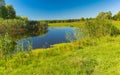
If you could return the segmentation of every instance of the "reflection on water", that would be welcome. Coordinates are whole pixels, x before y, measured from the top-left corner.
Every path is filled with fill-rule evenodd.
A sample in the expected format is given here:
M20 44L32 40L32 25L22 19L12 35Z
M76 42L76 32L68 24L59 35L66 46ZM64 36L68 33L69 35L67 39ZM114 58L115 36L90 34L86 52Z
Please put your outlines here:
M19 40L17 44L19 44L17 45L23 44L24 48L27 48L28 42L29 41L30 41L33 49L42 48L49 48L51 45L59 43L67 42L71 41L67 39L69 38L66 38L66 33L69 33L73 40L75 40L76 39L74 35L74 32L75 28L69 27L57 27L55 28L49 28L47 33L41 36L31 37L30 37L26 39Z

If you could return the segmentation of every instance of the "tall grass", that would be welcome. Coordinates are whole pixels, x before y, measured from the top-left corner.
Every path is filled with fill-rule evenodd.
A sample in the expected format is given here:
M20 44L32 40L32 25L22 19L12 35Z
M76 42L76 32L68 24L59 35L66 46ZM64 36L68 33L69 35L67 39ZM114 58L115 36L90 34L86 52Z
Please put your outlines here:
M5 36L0 37L0 57L4 57L5 55L5 57L11 55L16 54L14 53L24 52L31 53L32 47L32 45L30 41L28 39L27 44L27 48L25 49L22 43L19 45L17 44L15 40L11 37L10 37L8 33L4 35Z
M16 44L15 40L14 42L12 38L11 39L7 33L6 35L0 38L0 57L8 55L14 52Z

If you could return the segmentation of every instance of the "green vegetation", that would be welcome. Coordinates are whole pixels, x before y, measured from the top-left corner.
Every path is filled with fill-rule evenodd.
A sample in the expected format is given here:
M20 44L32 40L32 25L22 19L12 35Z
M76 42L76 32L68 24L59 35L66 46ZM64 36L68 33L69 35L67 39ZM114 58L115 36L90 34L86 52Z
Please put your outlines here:
M1 19L0 22L0 33L3 34L7 33L11 36L14 37L14 36L18 37L16 36L20 37L22 34L22 38L24 35L25 37L27 33L27 36L32 35L30 36L34 35L34 36L43 34L43 33L47 32L48 24L46 23L42 23L38 21L28 21L17 19L5 19L7 20Z
M16 13L15 10L12 5L8 5L0 7L0 18L9 19L14 19L16 17Z
M74 22L66 23L68 22L64 23L48 23L48 26L52 27L56 27L67 26L74 27L78 27L84 24L86 22L82 21L79 21L81 22Z
M115 15L114 14L113 19L116 20L120 21L120 11Z
M16 13L14 9L11 5L8 5L0 7L0 59L0 75L100 75L120 75L120 23L120 16L119 18L120 13L117 14L113 16L111 12L100 12L98 16L95 18L86 18L76 19L62 20L58 20L42 21L46 23L42 23L41 21L31 21L26 17L16 16ZM38 35L42 33L40 32L46 32L48 27L48 25L53 27L58 26L68 26L80 28L81 32L85 35L84 38L75 41L73 40L69 43L65 43L53 45L51 48L43 49L38 49L30 51L32 50L31 46L28 46L28 50L26 52L23 47L23 46L20 47L16 45L16 40L12 39L15 37L22 35L22 37L28 35Z
M112 24L118 28L120 31L120 21L112 21Z
M22 33L20 34L25 33L25 30L26 22L21 20L13 19L6 19L8 20L1 19L0 22L0 33L6 34L5 33L13 34L11 33L21 35L18 33Z
M1 57L0 64L0 74L3 75L25 75L27 74L32 75L57 75L80 75L95 75L99 74L106 75L119 75L120 73L119 69L120 69L120 47L120 36L115 37L111 37L107 36L95 40L89 39L79 41L66 44L60 44L56 45L52 48L48 49L43 49L32 51L33 52L29 54L29 53L24 52L13 54L12 57L8 57L8 59L7 61L2 58ZM77 47L78 46L80 47Z
M12 38L11 39L7 33L3 38L0 38L0 57L2 57L10 54L13 53L15 48L16 44Z
M89 20L85 22L85 24L80 27L81 31L83 32L85 36L93 38L104 36L108 35L112 35L111 36L120 34L120 30L115 26L113 25L111 21L103 19L97 19L95 20L90 20L89 22Z
M101 29L105 27L105 29L108 29L107 34L108 34L107 36L103 35L99 36L99 39L98 37L92 38L87 37L80 40L74 41L73 41L70 43L66 43L53 45L53 47L46 49L37 49L29 52L21 51L23 52L18 52L14 54L7 54L5 57L1 57L0 64L0 75L23 75L27 75L25 74L32 75L73 75L95 75L99 74L106 75L119 75L120 73L119 68L120 70L120 55L120 37L117 33L118 36L111 36L111 32L108 32L111 31L111 28L116 28L115 29L119 30L115 27L118 27L120 26L120 24L116 21L112 21L112 23L107 21L106 20L101 22L101 19L100 21L96 20L92 21L88 21L85 23L83 23L87 26L91 25L91 27L95 27L96 23L99 23L102 27L98 29ZM109 27L106 25L109 25L110 27L110 28L109 30ZM5 46L3 47L8 50ZM112 34L116 34L116 31L115 33ZM113 33L114 31L114 29L113 29ZM94 34L95 36L97 35L95 34ZM90 24L85 24L88 23ZM98 32L100 33L99 30ZM10 43L12 42L7 42ZM1 49L3 50L2 47ZM99 27L98 25L97 27ZM9 51L7 52L9 53ZM104 33L104 30L103 31ZM105 31L106 33L106 30Z
M109 12L100 12L96 18L101 19L112 19L112 15L111 11L107 11Z

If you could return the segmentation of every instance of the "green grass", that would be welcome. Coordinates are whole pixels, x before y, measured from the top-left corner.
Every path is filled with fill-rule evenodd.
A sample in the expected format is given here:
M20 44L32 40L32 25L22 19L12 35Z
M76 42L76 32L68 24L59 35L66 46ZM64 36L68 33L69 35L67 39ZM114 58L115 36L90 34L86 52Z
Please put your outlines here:
M105 37L97 39L91 40L90 39L64 44L66 43L54 45L53 48L43 49L39 49L32 51L32 53L31 54L25 53L19 53L14 55L6 60L2 59L0 61L0 75L120 75L120 36L116 36L118 37ZM81 42L83 43L80 44L80 41ZM79 43L79 46L77 46L78 44ZM88 42L89 40L89 44Z
M64 23L49 23L48 26L53 27L57 27L60 26L58 27L62 26L66 26L75 27L79 27L79 26L84 24L84 21L79 21L81 22L76 22Z
M84 24L86 22L84 21L79 21L81 22L77 22L65 23L49 23L48 26L53 27L68 26L75 27L79 27L79 26ZM120 29L120 21L113 21L112 19L112 23Z

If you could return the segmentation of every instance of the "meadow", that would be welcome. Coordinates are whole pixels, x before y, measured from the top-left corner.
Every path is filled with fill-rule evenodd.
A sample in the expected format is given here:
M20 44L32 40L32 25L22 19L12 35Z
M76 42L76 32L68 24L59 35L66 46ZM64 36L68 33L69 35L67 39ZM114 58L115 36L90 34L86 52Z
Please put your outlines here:
M75 27L79 27L79 26L84 24L84 21L80 21L82 22L72 22L60 23L48 23L48 26L53 27L57 27L66 26Z
M82 25L86 22L84 21L81 21L77 22L70 22L58 23L48 23L48 26L51 27L66 26L76 27L80 27L78 26ZM112 24L116 26L116 27L120 29L120 21L112 20L111 19Z

